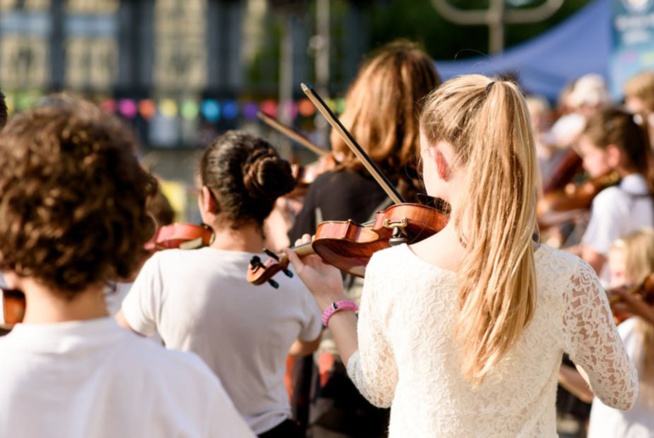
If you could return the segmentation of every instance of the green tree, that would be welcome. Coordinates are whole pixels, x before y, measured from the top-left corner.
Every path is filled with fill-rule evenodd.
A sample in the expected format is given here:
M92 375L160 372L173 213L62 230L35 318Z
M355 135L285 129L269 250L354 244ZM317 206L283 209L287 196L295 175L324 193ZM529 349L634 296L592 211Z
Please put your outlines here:
M430 0L387 0L382 2L371 2L370 7L370 22L371 40L374 47L378 46L398 38L406 38L421 42L429 54L436 59L459 59L480 56L488 53L488 26L462 26L448 21L439 15ZM553 27L589 3L589 0L566 0L558 11L543 22L524 25L506 25L505 49L534 37ZM450 0L451 4L461 9L472 9L487 8L490 0ZM544 2L544 0L507 0L507 6L524 8L536 6Z

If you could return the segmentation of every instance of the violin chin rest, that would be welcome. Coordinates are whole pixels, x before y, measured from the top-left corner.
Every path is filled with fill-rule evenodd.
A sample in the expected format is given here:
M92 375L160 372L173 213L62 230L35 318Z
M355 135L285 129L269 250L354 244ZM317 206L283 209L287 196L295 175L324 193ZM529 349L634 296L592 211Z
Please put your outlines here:
M201 237L198 237L198 238L186 241L179 244L179 248L182 249L188 250L189 249L195 249L199 248L203 246L203 241Z

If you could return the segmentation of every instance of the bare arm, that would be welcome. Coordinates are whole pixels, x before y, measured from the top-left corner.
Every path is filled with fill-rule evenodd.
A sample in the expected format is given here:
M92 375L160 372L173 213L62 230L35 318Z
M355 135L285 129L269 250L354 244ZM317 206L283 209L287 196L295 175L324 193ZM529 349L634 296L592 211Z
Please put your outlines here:
M312 353L317 349L320 344L322 338L322 335L315 339L316 340L307 341L299 339L295 340L290 349L288 355L293 356L304 356L308 355Z
M588 246L586 245L581 245L581 249L580 254L581 258L589 264L594 270L597 275L599 275L604 265L607 261L607 258L603 255L597 252Z
M587 403L591 403L593 399L594 395L586 380L582 376L576 369L562 364L560 367L558 377L559 384L568 391L578 398Z
M334 302L345 299L340 271L332 266L325 264L319 256L315 255L308 256L301 259L292 251L286 252L297 273L312 293L320 309L324 310ZM345 364L354 352L358 350L357 331L357 319L355 313L350 311L340 311L333 314L328 323L341 358Z

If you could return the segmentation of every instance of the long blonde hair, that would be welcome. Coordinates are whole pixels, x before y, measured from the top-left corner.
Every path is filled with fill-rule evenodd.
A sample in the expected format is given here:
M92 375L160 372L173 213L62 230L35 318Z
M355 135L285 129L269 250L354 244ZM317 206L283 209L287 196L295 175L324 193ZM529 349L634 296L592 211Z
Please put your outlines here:
M637 284L643 281L646 277L654 272L654 228L643 228L622 237L615 242L610 250L610 255L616 251L620 251L624 254L625 280L626 284ZM634 330L640 341L642 347L638 356L634 357L639 373L639 377L641 384L641 393L645 389L654 395L654 326L641 318L638 318Z
M484 378L517 341L534 314L536 302L536 282L532 235L536 226L535 212L537 167L535 145L528 112L522 93L515 84L478 75L466 75L447 81L427 99L421 118L421 130L431 146L443 140L452 145L457 155L456 165L466 168L465 186L461 192L466 194L466 199L458 201L462 207L453 213L454 224L467 252L459 272L460 280L458 294L459 313L455 328L456 337L462 348L462 366L465 376L474 384L480 384Z

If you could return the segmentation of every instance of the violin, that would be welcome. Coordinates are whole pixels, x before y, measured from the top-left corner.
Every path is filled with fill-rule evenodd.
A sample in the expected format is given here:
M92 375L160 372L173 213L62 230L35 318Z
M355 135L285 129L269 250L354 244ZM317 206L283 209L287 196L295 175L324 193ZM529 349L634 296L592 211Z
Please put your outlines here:
M418 204L406 204L401 195L343 126L316 92L309 86L301 84L304 92L365 166L395 204L376 214L371 224L358 224L352 221L330 221L319 224L311 243L292 248L300 257L312 254L318 254L325 262L334 266L346 273L361 277L365 275L365 268L373 253L399 243L413 243L428 237L440 231L449 221L449 213L430 206ZM271 258L264 263L257 255L251 259L246 278L251 283L257 285L267 282L276 288L280 285L271 278L282 270L289 278L293 274L287 269L289 261L286 255L279 255L263 250Z
M2 302L3 322L0 326L0 330L7 331L11 330L15 324L22 322L25 312L26 305L25 296L22 291L11 289L1 289L2 297Z
M374 221L369 224L358 224L352 221L330 221L319 223L311 243L290 248L301 257L317 253L326 263L336 267L345 273L364 278L366 267L374 252L402 243L414 243L431 236L444 228L449 219L448 215L437 209L419 204L402 203L393 205L383 211L377 212ZM292 278L292 273L288 270L289 260L285 254L278 255L267 250L263 251L272 258L263 263L257 255L253 257L248 268L247 281L257 286L267 282L277 289L278 283L271 279L280 271Z
M547 193L538 201L537 208L537 214L539 226L543 229L560 224L564 222L576 219L580 214L590 209L593 200L596 195L604 189L616 184L620 181L620 176L615 170L607 174L588 180L580 184L568 184L561 190Z
M583 161L581 157L574 149L570 148L563 155L557 165L552 171L548 181L543 182L543 193L546 194L563 189L567 184L571 182L576 175L582 170Z
M174 223L159 228L152 239L146 243L146 249L153 252L168 249L194 249L210 245L213 238L213 232L206 224L199 225L187 223Z
M626 289L626 293L640 295L644 301L650 305L654 305L654 274L650 274L643 280L634 286ZM606 292L609 296L609 303L612 308L615 321L617 325L632 316L626 313L619 313L613 310L613 305L616 303L621 301L621 296L615 293L616 290L625 290L624 285L619 287L610 289Z

